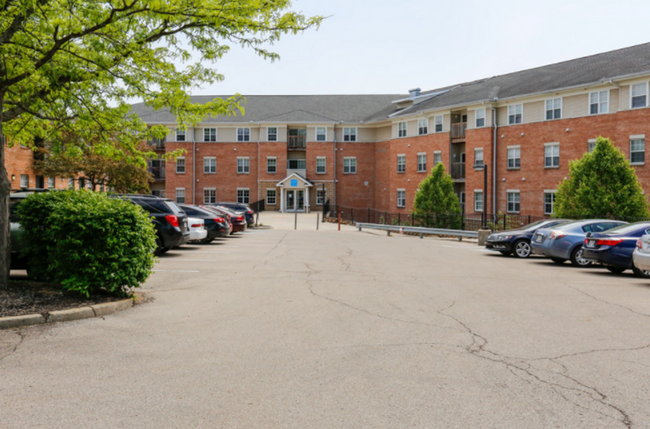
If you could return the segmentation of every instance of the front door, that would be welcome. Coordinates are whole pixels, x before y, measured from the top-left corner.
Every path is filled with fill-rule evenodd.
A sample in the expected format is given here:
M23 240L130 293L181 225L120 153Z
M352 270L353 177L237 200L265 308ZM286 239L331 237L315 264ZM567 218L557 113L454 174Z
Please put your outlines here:
M291 211L295 210L295 191L293 190L287 190L286 193L286 199L287 197L286 205L286 209L287 211Z
M305 191L303 190L297 190L297 210L300 211L304 211L304 197Z

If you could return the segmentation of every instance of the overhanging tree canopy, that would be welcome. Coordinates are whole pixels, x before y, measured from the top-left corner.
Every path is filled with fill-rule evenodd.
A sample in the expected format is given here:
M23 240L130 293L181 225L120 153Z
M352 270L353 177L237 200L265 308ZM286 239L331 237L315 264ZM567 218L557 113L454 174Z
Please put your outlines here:
M286 33L293 34L320 23L321 17L309 18L289 10L291 3L285 0L0 0L0 138L7 137L11 145L20 142L31 145L35 138L53 140L67 132L80 133L92 126L102 130L101 140L95 143L99 151L108 156L124 149L137 154L136 144L144 138L161 137L167 132L162 126L148 129L142 121L130 114L129 100L141 99L154 109L169 108L182 126L194 124L208 115L231 115L241 110L238 97L197 105L190 102L189 93L194 88L224 79L211 65L229 50L229 42L252 49L266 59L275 60L279 56L266 48ZM9 227L7 201L10 185L4 165L4 147L0 144L0 250L0 285L6 284ZM117 145L112 143L113 137L128 128L131 133L122 133ZM175 64L184 60L187 66L180 68ZM134 162L145 163L143 158L135 156Z

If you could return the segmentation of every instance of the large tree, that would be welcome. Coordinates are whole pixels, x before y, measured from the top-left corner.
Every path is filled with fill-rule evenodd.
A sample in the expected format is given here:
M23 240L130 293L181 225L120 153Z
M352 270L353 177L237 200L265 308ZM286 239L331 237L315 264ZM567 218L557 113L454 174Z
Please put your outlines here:
M598 137L594 151L585 154L581 159L571 161L569 165L569 177L559 184L555 198L555 216L562 218L582 219L591 218L649 218L648 204L634 169L621 151L611 143L609 139Z
M414 217L414 221L420 220L420 223L430 227L443 228L460 228L462 224L462 212L459 199L454 190L454 182L450 175L446 173L443 163L438 163L432 170L431 175L427 176L420 184L415 196L413 211Z
M151 137L161 137L167 133L164 127L147 128L141 120L130 114L129 100L141 99L154 109L169 108L176 116L181 126L193 125L208 115L231 115L241 110L238 97L197 105L191 102L189 95L192 88L224 79L212 66L229 50L229 42L251 48L264 58L274 60L279 56L266 48L285 34L298 32L320 23L321 17L309 18L289 10L292 4L287 0L0 0L0 139L12 144L23 143L31 146L37 138L47 141L68 132L82 132L90 127L99 127L103 132L98 147L105 143L105 155L126 149L137 153L136 143ZM5 167L4 145L0 144L0 273L0 287L7 284L9 249L8 197L10 186ZM111 139L126 129L131 133L123 133L116 146ZM135 161L144 164L144 159L136 156Z

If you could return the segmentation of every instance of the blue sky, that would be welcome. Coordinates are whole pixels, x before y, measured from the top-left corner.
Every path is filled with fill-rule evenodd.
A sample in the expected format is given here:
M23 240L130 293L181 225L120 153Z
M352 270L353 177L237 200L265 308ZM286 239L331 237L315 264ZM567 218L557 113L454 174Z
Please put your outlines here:
M193 92L208 95L240 93L247 95L262 94L311 94L402 93L413 87L420 87L424 90L539 66L643 43L650 41L647 21L650 16L650 1L558 0L534 1L487 1L359 0L294 0L293 9L309 15L329 16L318 31L310 30L301 35L288 35L271 48L282 56L280 61L271 63L256 56L252 51L235 47L215 66L227 78L222 82Z

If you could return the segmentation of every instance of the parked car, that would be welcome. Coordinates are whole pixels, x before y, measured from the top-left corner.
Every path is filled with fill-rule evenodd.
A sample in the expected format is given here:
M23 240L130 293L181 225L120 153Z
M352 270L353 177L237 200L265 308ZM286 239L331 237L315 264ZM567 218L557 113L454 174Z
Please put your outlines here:
M637 222L619 226L603 232L593 232L587 233L584 243L583 252L583 258L588 261L600 263L613 273L620 273L628 269L632 270L636 276L643 277L650 277L650 271L645 271L636 267L633 260L633 254L639 240L644 234L650 233L650 222Z
M149 213L156 229L156 246L155 255L165 254L171 248L179 246L188 242L190 238L190 233L187 215L170 199L158 197L153 195L127 194L118 194L111 197L122 198L140 206Z
M236 232L246 231L247 224L244 215L233 212L223 207L209 206L200 206L203 208L212 211L216 214L228 217L229 220L232 226L231 235Z
M232 226L229 221L228 216L222 215L218 215L212 211L200 207L180 204L179 207L189 216L203 220L208 234L206 238L200 241L201 244L206 244L211 242L218 237L225 237L231 234Z
M531 252L531 238L538 229L556 226L567 221L559 219L548 219L531 223L519 229L504 231L492 234L488 238L486 242L486 249L498 251L504 255L514 254L517 258L526 258L530 256Z
M247 204L235 202L219 202L213 205L218 207L221 206L235 212L244 214L247 224L248 228L249 227L253 226L255 222L254 217L255 212L251 209L249 205Z
M549 257L554 262L560 264L569 259L575 267L586 267L592 263L583 258L583 244L587 233L592 232L603 232L625 223L625 222L609 220L581 220L565 223L555 227L539 229L534 235L531 243L532 247L532 253Z
M205 227L205 223L202 219L190 217L189 216L188 220L190 228L190 242L198 242L203 240L207 237L208 233Z
M633 253L633 262L636 268L645 272L650 272L650 235L645 234L638 240L636 244L636 248Z

